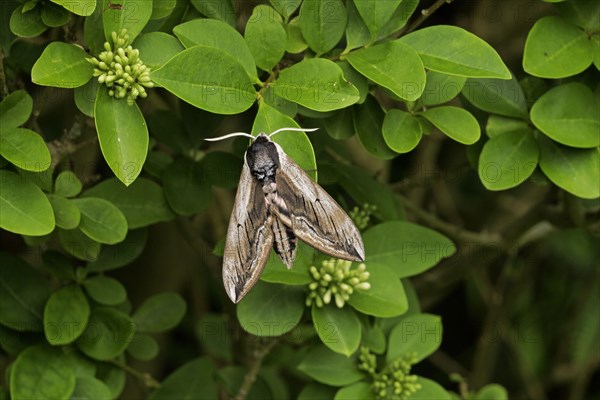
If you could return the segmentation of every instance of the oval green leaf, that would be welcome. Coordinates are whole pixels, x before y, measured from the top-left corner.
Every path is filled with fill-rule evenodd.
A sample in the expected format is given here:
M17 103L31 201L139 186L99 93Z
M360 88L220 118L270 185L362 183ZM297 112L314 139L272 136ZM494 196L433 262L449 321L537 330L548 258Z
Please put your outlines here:
M40 188L28 180L12 172L4 170L0 170L0 227L14 233L32 236L41 236L46 235L53 231L55 224L54 214L51 204Z
M478 122L472 114L466 110L462 108L451 106L443 106L429 109L419 114L433 124L444 134L460 143L469 145L478 141L481 134L481 130Z
M258 5L254 9L246 25L244 36L247 44L253 56L257 66L263 70L270 71L281 59L284 55L287 43L287 35L285 30L282 25L282 20L280 15L271 7L267 5Z
M174 33L186 48L197 46L204 46L222 50L240 63L250 78L255 82L259 82L256 71L256 65L252 54L241 34L234 28L228 24L216 19L195 19L178 25L172 29Z
M44 311L44 331L46 338L51 345L65 345L73 342L82 334L87 325L90 314L90 307L86 297L80 287L76 285L70 285L53 292L45 306Z
M241 326L247 332L257 336L280 336L292 330L299 322L302 316L304 309L304 293L303 288L278 284L273 284L259 281L247 295L239 303L237 309L237 316Z
M103 199L89 197L91 198L81 198L72 200L80 210L81 214L81 219L79 229L92 239L98 242L108 244L115 244L124 240L127 233L128 228L126 219L118 208L110 202Z
M347 13L344 4L341 0L312 0L310 1L304 1L300 9L300 23L302 34L311 49L320 55L334 48L343 36L347 21Z
M457 26L435 25L414 31L398 40L414 48L420 55L426 68L440 72L467 77L510 79L511 74L496 51L488 44L477 36Z
M107 246L102 246L101 250L96 259L87 265L87 272L105 271L115 269L127 265L139 257L144 249L146 244L148 233L146 229L139 229L135 230L129 230L125 240L115 245Z
M15 128L25 123L29 118L33 109L33 101L30 95L24 90L17 90L9 95L0 102L0 113L1 129Z
M419 376L416 383L422 387L418 391L410 396L410 400L429 400L433 399L438 400L452 400L453 398L440 384L432 380L425 378ZM492 400L488 398L487 400Z
M256 101L256 92L253 87L253 82L241 63L229 53L217 48L198 45L187 49L172 58L160 68L151 73L151 78L166 89L183 100L199 108L218 114L238 114L248 109ZM195 68L190 68L191 64Z
M376 399L374 391L371 383L363 382L359 382L354 384L344 387L337 391L335 395L334 400L354 400L358 399L367 400L374 400Z
M460 93L464 86L466 81L465 77L455 75L451 75L434 71L428 71L426 75L426 83L421 98L418 100L423 104L429 106L442 104L447 102L456 97Z
M364 314L385 318L397 316L405 313L408 309L408 301L402 284L396 273L389 267L379 264L366 262L368 266L367 270L370 274L368 281L371 286L369 290L355 290L348 302L351 305L357 310Z
M57 177L55 181L54 188L54 194L65 197L73 197L79 194L82 188L82 184L76 174L71 171L66 170L61 172Z
M592 148L600 145L600 102L597 96L586 86L577 82L572 82L555 87L538 99L531 109L531 119L535 126L552 139L564 145L581 148Z
M358 89L345 79L342 70L332 61L320 58L306 59L292 66L281 71L278 79L271 85L277 95L291 101L299 104L312 110L324 112L344 108L357 102L360 98Z
M96 360L105 361L109 360L122 354L130 342L135 332L135 325L129 316L119 311L109 308L97 308L93 310L86 329L77 341L77 345L82 352L89 357Z
M30 347L21 353L12 366L10 376L10 392L12 400L29 400L33 399L40 400L66 399L70 397L75 387L76 379L75 371L72 365L66 358L61 349L56 349L43 345Z
M120 33L122 29L127 29L127 33L130 41L134 41L137 36L143 29L149 21L152 14L152 0L118 0L119 7L111 7L111 0L97 0L100 2L99 6L102 10L102 17L104 32L107 41L112 43L111 34L113 32Z
M90 16L95 10L97 6L97 0L83 0L79 1L65 0L51 0L52 2L60 5L70 12L80 16Z
M360 381L366 377L358 370L356 360L334 352L323 345L319 345L311 350L310 350L298 366L299 370L305 373L317 381L332 386L345 386Z
M363 236L367 256L366 263L371 270L377 264L394 270L397 276L402 278L418 274L432 267L444 258L449 257L456 251L454 244L446 237L432 230L412 223L401 221L381 223L366 231Z
M148 335L144 334L136 334L127 348L127 352L133 357L139 360L144 361L149 361L155 358L158 354L160 349L159 345L155 339Z
M149 298L137 309L133 315L133 320L136 325L139 332L154 333L159 333L173 328L181 321L186 311L186 303L179 294L170 292L164 292L154 295Z
M531 29L526 40L523 58L523 67L526 72L537 77L556 79L575 75L587 69L592 63L593 57L592 44L587 33L558 16L548 16L538 20Z
M179 158L166 167L163 174L164 192L168 203L175 212L182 215L191 215L199 212L205 209L209 205L211 197L211 189L210 182L205 175L202 164L186 158Z
M117 280L113 278L105 276L95 276L85 280L83 283L84 288L90 297L99 304L108 305L117 305L123 303L127 298L127 293L125 287Z
M417 363L422 360L437 350L441 344L442 338L442 325L440 316L428 314L417 314L407 316L400 321L392 330L390 333L386 358L387 363L390 363L396 359L416 352Z
M398 153L406 153L411 151L417 146L421 139L423 134L421 125L416 117L409 113L398 109L392 109L386 113L382 127L382 131L385 142L391 149Z
M113 397L109 387L102 381L92 376L86 375L77 376L77 378L74 390L70 398L72 400L111 400Z
M528 117L527 100L519 83L513 75L512 80L490 79L468 79L461 93L476 107L487 112L526 120Z
M34 65L31 71L32 81L38 85L65 88L74 88L85 85L92 78L93 66L85 60L89 56L81 47L74 45L61 42L52 42L46 47L41 55Z
M78 227L81 219L81 215L79 209L74 202L64 197L56 195L47 195L49 201L52 206L56 225L57 226L64 229L74 229Z
M60 242L65 251L78 259L86 261L92 261L96 260L100 251L101 247L100 243L90 238L79 229L65 230L59 228L58 233Z
M148 400L183 399L187 399L191 400L199 397L209 400L215 400L219 398L218 393L219 389L213 375L215 370L212 361L207 357L200 357L181 366L167 377L161 384L160 388L153 393Z
M172 221L175 216L168 206L165 195L162 188L156 183L146 178L138 178L133 184L126 186L116 179L106 179L85 192L82 196L100 198L109 201L119 209L125 217L127 221L127 225L129 229L135 229L155 224L159 222Z
M598 148L590 149L576 149L558 144L547 139L545 140L540 140L540 166L545 175L555 184L570 193L582 198L593 199L600 196L600 187L598 183L600 180L600 151Z
M163 32L150 32L138 36L132 46L140 51L140 57L146 66L152 69L156 69L160 67L177 54L184 50L184 48L180 41L175 37Z
M40 11L42 7L37 7L32 10L23 12L24 10L24 5L20 5L19 7L15 8L11 15L9 23L10 31L19 37L32 38L37 36L44 32L48 28L41 19Z
M399 41L390 41L350 53L347 57L348 62L358 71L372 81L390 90L397 96L405 100L412 101L417 100L421 95L425 86L426 76L423 63L415 50Z
M361 327L360 322L355 312L349 307L339 308L331 303L321 308L314 306L312 308L312 319L317 333L322 342L329 348L335 352L349 357L358 349L361 338Z
M95 122L101 149L107 163L115 175L126 185L133 183L141 171L148 151L148 131L145 120L137 104L129 105L124 100L111 97L105 89L101 88L98 93L94 110Z
M383 123L385 116L381 107L374 97L368 96L365 102L362 106L358 107L354 115L354 129L360 142L370 154L378 158L386 160L394 158L398 155L389 148L383 136Z
M39 172L47 170L51 163L51 156L47 146L42 137L34 131L23 128L4 128L0 130L0 154L7 160L21 169L29 171Z

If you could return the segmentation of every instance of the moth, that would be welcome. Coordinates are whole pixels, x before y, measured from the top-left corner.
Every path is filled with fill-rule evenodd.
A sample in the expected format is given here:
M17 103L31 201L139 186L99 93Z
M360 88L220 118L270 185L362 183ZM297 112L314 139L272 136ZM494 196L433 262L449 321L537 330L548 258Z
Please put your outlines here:
M327 192L311 179L304 170L295 163L271 137L280 131L312 131L316 129L283 128L268 134L260 133L257 137L241 132L207 140L220 140L235 136L249 136L253 141L244 154L244 162L227 233L223 259L223 281L227 294L234 303L239 302L250 290L258 280L267 261L272 248L287 268L291 268L295 259L297 239L301 240L324 253L336 258L359 262L365 259L364 246L359 231L346 213Z

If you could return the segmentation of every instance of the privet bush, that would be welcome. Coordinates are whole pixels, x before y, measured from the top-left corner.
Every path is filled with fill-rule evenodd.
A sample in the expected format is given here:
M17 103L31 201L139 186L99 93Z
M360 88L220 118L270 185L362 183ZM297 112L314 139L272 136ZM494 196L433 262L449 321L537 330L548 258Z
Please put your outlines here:
M584 0L549 1L279 0L248 2L224 0L14 0L1 2L0 205L1 248L0 289L0 335L3 399L211 399L215 398L308 399L498 399L590 398L599 392L597 381L588 387L599 365L598 200L600 193L600 21L600 2ZM300 242L295 266L289 271L272 255L259 282L236 307L229 302L220 281L220 259L227 222L248 141L241 138L210 145L202 139L236 131L269 132L285 127L320 128L314 133L284 132L273 139L346 208L363 234L366 256L364 264L331 259Z

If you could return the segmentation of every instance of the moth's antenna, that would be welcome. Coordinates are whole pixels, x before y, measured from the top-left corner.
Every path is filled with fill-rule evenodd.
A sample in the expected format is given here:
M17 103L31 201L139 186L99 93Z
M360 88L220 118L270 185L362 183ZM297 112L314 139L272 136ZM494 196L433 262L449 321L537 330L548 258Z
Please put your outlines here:
M220 137L212 138L206 138L203 140L210 141L218 141L238 136L249 137L247 138L255 139L255 137L247 133L243 132L234 132L236 133L231 133Z
M282 128L278 129L268 135L269 138L278 133L284 131L291 131L308 132L312 132L317 130L320 128L312 128L308 129L298 128Z

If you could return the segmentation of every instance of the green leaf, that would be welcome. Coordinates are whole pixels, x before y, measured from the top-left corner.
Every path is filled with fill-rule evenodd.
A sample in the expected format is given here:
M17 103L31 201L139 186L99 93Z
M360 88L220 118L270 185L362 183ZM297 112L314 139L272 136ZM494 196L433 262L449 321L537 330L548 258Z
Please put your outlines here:
M170 292L163 292L148 298L133 314L133 320L136 325L139 332L154 333L160 333L174 328L182 319L186 311L186 303L179 294Z
M184 50L184 48L179 40L173 36L163 32L150 32L138 36L131 46L139 50L140 56L146 66L152 69L157 69L163 65L174 56ZM164 2L164 0L155 0L153 4L159 4Z
M334 305L330 304L320 308L313 305L312 310L312 319L317 333L322 342L329 348L335 352L345 355L348 357L354 353L358 348L361 340L361 327L360 322L355 312L350 307L339 308Z
M177 152L185 154L188 153L190 148L195 146L193 139L180 118L171 111L163 110L158 110L149 115L148 122L150 132L158 141L170 147Z
M145 120L137 104L129 105L122 99L116 99L108 94L108 91L101 88L97 97L94 110L95 122L101 149L106 162L117 177L126 185L133 183L141 171L148 151L148 132Z
M70 12L80 16L87 16L91 15L94 11L97 5L97 0L85 0L74 2L71 0L50 0L54 3L60 5Z
M388 364L396 359L412 353L416 353L417 362L423 360L437 350L441 344L442 338L442 325L440 316L428 314L408 315L404 318L394 327L389 336L388 349L386 356L386 361Z
M307 59L281 71L279 77L271 86L277 95L312 110L324 112L344 108L357 102L360 98L358 90L344 78L342 70L332 61L321 58Z
M55 222L52 206L42 191L33 183L12 172L4 170L0 170L0 227L11 232L31 236L42 236L48 234L54 230Z
M175 216L168 206L165 195L162 188L156 183L146 178L138 178L134 183L129 186L125 186L115 178L105 180L85 192L82 196L100 198L108 201L118 208L126 218L128 229L135 229L162 222L173 220Z
M387 339L385 334L383 330L380 326L376 324L367 323L362 325L362 344L367 347L368 347L371 352L378 354L382 354L386 351L387 343Z
M87 325L90 314L90 307L86 297L80 287L76 285L70 285L53 292L45 306L44 311L44 330L45 336L49 343L53 345L65 345L71 343L81 336Z
M582 198L593 199L600 196L600 187L598 183L600 180L600 152L598 148L590 149L575 149L558 144L546 139L539 141L541 153L540 154L540 166L545 175L556 185L570 193Z
M30 95L24 90L18 90L5 97L0 104L0 113L1 129L3 130L11 128L15 128L27 122L33 110L33 101Z
M51 156L47 146L42 137L34 131L23 128L3 128L0 131L0 154L7 160L21 169L38 172L47 170L51 162Z
M505 190L519 185L532 175L537 166L539 157L539 148L532 132L517 132L507 132L486 142L480 155L478 166L478 171L480 179L484 186L489 190Z
M75 103L78 109L85 115L91 118L95 117L94 116L94 106L100 85L97 79L92 79L84 85L74 89L74 97Z
M169 165L165 170L163 174L164 191L168 203L175 212L182 215L191 215L199 212L208 207L211 197L210 181L206 178L202 163L195 162L186 158L179 158Z
M351 50L365 45L371 42L372 38L369 29L361 17L354 0L346 1L347 13L347 25L345 33L346 37L346 47L343 54L347 53Z
M69 170L65 170L60 173L56 178L55 183L54 194L65 197L73 197L79 194L82 188L82 184L76 174Z
M536 127L552 139L564 145L581 148L592 148L600 145L600 115L598 111L600 104L598 97L586 86L577 82L572 82L555 87L547 92L535 102L531 110L531 120Z
M529 126L528 122L521 120L494 115L490 115L488 118L485 130L488 137L491 138L495 138L506 133L517 132L524 134L531 133L531 129Z
M403 0L399 6L395 11L388 21L381 29L379 33L379 39L381 39L389 36L400 31L401 29L405 27L408 21L411 17L419 4L419 0Z
M298 366L299 370L305 373L318 382L333 386L345 386L360 381L366 377L358 370L356 361L343 355L334 352L323 345L319 345L309 351L302 361Z
M152 11L151 20L159 20L167 17L171 15L177 6L177 0L158 0L153 2L152 7L153 5Z
M282 20L279 14L271 7L267 5L258 5L254 9L246 25L244 36L247 44L253 56L257 66L263 70L269 71L280 61L284 54L287 42L287 35L285 30L282 25Z
M392 109L386 113L383 123L382 128L383 139L389 148L398 153L406 153L411 151L417 146L421 139L423 134L421 125L416 117L409 113L398 109Z
M410 396L410 400L429 400L433 399L438 400L452 400L452 397L450 395L441 385L434 381L423 377L418 377L417 382L421 387L418 391ZM491 400L490 398L485 400Z
M466 81L465 77L454 75L450 75L434 71L428 71L426 75L426 83L421 98L418 100L423 104L429 106L442 104L447 102L456 97L460 93L464 86Z
M534 76L556 79L575 75L585 70L591 65L593 58L592 44L587 33L558 16L547 16L538 20L531 29L526 40L523 58L523 67L526 72Z
M127 33L130 41L134 41L137 36L141 32L148 22L152 14L152 0L119 0L120 7L110 7L111 0L102 0L101 4L102 10L102 18L105 37L107 41L112 42L111 33L114 32L120 33L122 29L127 29Z
M280 336L292 330L299 322L302 316L304 309L304 293L303 288L285 285L268 283L259 281L246 296L240 302L236 310L238 319L243 329L247 332L257 336Z
M107 386L111 392L111 398L114 399L119 398L120 395L125 385L126 378L126 374L124 370L118 367L108 363L99 363L98 370L96 375L98 379L102 380Z
M4 252L0 252L2 259L2 268L0 268L0 323L12 329L19 331L42 331L43 309L49 295L48 281L38 272L21 259Z
M524 119L528 119L527 101L522 89L514 75L511 80L489 79L468 79L461 93L476 107L487 112L506 116Z
M364 314L386 318L400 315L406 312L408 308L408 304L402 283L395 272L389 267L367 261L367 270L370 274L368 281L372 287L368 290L355 290L348 302L354 308Z
M72 364L68 362L61 350L42 345L30 347L21 353L12 366L10 376L10 386L11 400L49 400L69 398L75 388L76 376Z
M129 230L124 241L112 246L103 246L94 261L88 263L87 268L88 272L105 271L115 269L121 267L130 263L139 257L144 249L146 244L148 234L146 229L139 229L135 230Z
M412 223L400 221L382 223L367 230L363 236L367 258L366 262L370 270L380 265L394 270L398 277L402 278L419 274L432 267L444 258L449 257L455 253L456 249L453 243L446 237L432 230Z
M507 400L509 399L507 390L503 386L496 384L488 384L482 388L477 392L473 398L473 400Z
M339 389L335 395L334 400L354 400L358 399L367 400L375 400L375 396L372 385L366 382L359 382Z
M312 247L300 241L297 244L297 254L296 259L292 268L288 269L273 250L270 255L260 279L266 282L273 283L281 283L289 285L308 285L312 280L309 270L310 266L314 263L315 255L315 251Z
M320 55L334 48L343 36L346 27L347 19L346 9L342 0L313 0L303 2L300 11L300 24L303 36L311 49Z
M337 140L342 140L350 138L355 134L354 127L354 120L353 116L355 111L353 107L347 107L337 112L332 116L324 120L324 127L329 136Z
M47 195L49 201L53 209L56 226L65 229L74 229L78 227L81 219L81 215L79 209L73 201L61 196L55 195Z
M237 187L242 169L243 161L242 159L228 152L210 151L202 160L203 170L206 176L212 185L224 188L233 189Z
M302 0L269 0L270 3L284 18L286 20L295 12L302 2Z
M380 105L372 96L369 96L361 107L358 108L354 114L354 128L360 142L369 153L377 158L386 160L394 158L398 155L389 148L384 139L382 127L383 127L384 113Z
M335 388L318 383L314 382L308 382L304 387L298 396L297 400L329 400L333 398L336 392Z
M42 255L42 259L44 264L51 274L56 277L62 281L69 281L73 279L73 269L68 256L64 254L54 250L47 250Z
M360 15L371 33L372 38L377 38L379 32L392 16L402 0L389 0L387 1L353 1Z
M478 141L481 134L480 127L478 122L473 115L466 110L462 108L451 106L439 106L441 107L432 108L418 114L430 122L440 130L444 134L460 143L469 145Z
M149 361L155 358L158 354L160 349L159 345L155 339L148 335L144 334L136 334L127 348L127 352L132 356L137 359L143 361Z
M224 314L220 314L207 312L202 314L195 325L195 336L202 345L202 348L212 359L223 360L229 363L233 362L233 348L232 344L233 340L231 336L222 334L225 332L230 332L231 327L230 319Z
M214 366L211 360L207 357L200 357L181 366L166 378L161 384L160 388L153 393L148 400L164 400L168 399L189 400L194 400L200 398L210 400L215 400L219 398L218 393L219 389L213 376L214 372Z
M559 4L555 7L560 11L560 15L569 21L591 33L600 30L600 20L598 16L600 13L600 6L597 2L584 0L573 0Z
M124 240L128 229L126 219L117 207L108 201L98 198L89 197L87 198L81 198L72 200L80 210L81 214L81 219L79 229L89 237L98 242L108 244L115 244Z
M273 141L279 144L288 156L292 159L315 180L317 176L316 169L316 162L313 148L311 143L307 136L304 132L298 132L290 131L288 132L282 132L277 135L273 136ZM258 113L257 112L252 129L252 135L257 135L262 132L269 134L280 128L300 128L300 126L291 118L265 103L260 101Z
M212 19L195 19L176 26L172 30L186 48L190 48L196 46L202 46L220 50L226 53L238 62L243 67L247 74L256 84L260 81L257 76L256 65L253 56L246 42L240 33L231 26L221 21Z
M111 400L113 397L110 388L102 381L92 376L83 375L85 376L78 376L76 382L74 391L71 395L70 400Z
M61 42L52 42L46 48L31 70L32 81L39 85L63 88L74 88L85 85L92 78L93 66L85 59L89 56L81 47L74 45Z
M85 235L80 229L64 230L60 229L58 232L61 245L71 255L81 260L88 261L92 261L96 260L101 248L101 244Z
M64 25L69 22L71 15L67 10L56 5L45 3L40 12L40 16L44 24L49 27L60 27Z
M125 287L117 280L113 278L105 276L95 276L84 280L83 285L91 299L100 304L105 305L118 305L123 303L127 298L127 293Z
M17 356L26 349L41 342L39 333L29 332L18 332L0 324L0 348L6 353L12 356Z
M183 100L199 108L218 114L238 114L248 109L256 99L256 93L253 87L253 82L241 63L227 52L216 48L198 45L187 49L178 54L161 67L151 73L151 78L166 89ZM189 67L194 64L194 68Z
M77 341L78 347L84 354L93 359L104 361L112 359L122 354L130 342L135 332L135 324L128 315L114 309L108 308L95 308L92 313L85 331Z
M369 93L369 84L368 79L358 72L346 61L339 61L335 63L340 67L343 72L345 79L353 84L357 88L359 92L360 98L357 103L360 104L364 103Z
M283 25L287 36L286 41L286 45L285 49L288 53L292 54L296 54L300 53L304 51L309 47L302 35L299 17L295 17L288 23Z
M11 15L9 24L10 26L10 31L17 36L27 38L33 38L43 33L48 28L41 19L40 12L40 7L36 7L35 9L28 12L24 12L23 4L14 10Z
M439 72L467 77L510 79L511 74L496 51L487 43L475 35L459 27L444 25L436 25L414 31L398 40L412 47L420 54L426 68Z
M231 0L216 0L212 1L200 0L191 0L192 5L201 13L208 18L222 21L235 28L236 20L236 14Z
M417 100L421 95L425 85L426 77L423 65L419 56L412 48L399 41L392 41L366 48L350 53L347 57L348 62L358 71L372 81L388 89L402 99L412 101Z

